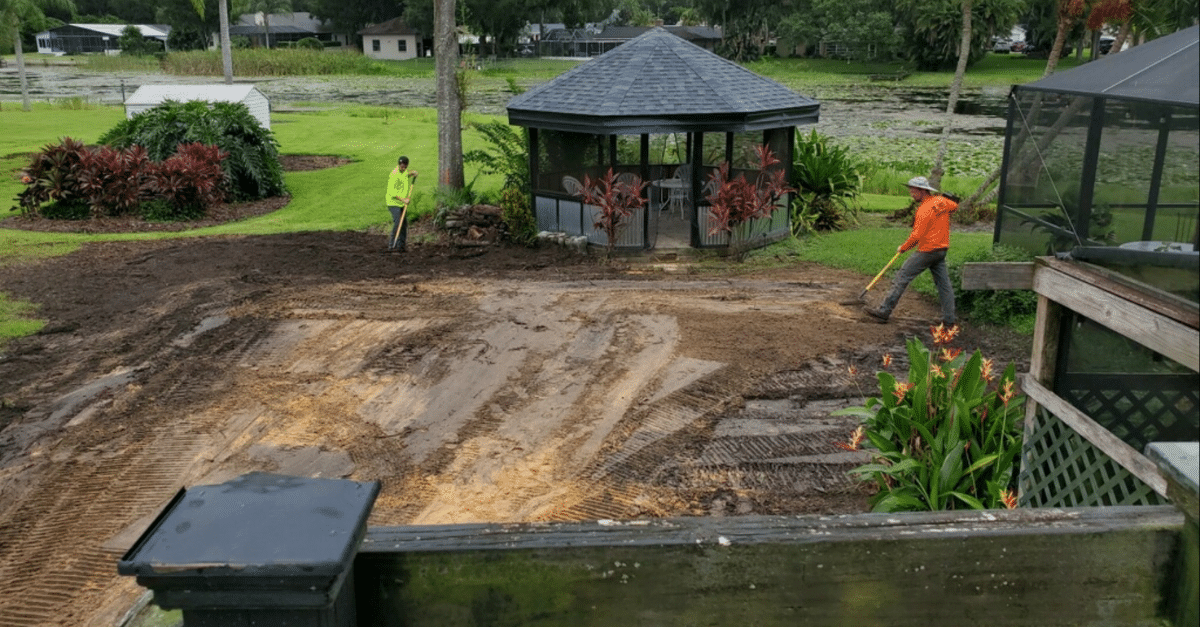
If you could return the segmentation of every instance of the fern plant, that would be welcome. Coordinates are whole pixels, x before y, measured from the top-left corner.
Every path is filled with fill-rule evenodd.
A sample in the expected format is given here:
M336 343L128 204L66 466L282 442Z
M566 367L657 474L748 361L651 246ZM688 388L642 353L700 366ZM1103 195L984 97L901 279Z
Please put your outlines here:
M496 120L483 123L473 123L470 127L482 135L489 145L489 149L476 149L464 153L463 158L465 163L479 164L480 173L487 175L499 174L504 177L503 188L514 188L528 192L530 184L528 146L525 132L504 122Z

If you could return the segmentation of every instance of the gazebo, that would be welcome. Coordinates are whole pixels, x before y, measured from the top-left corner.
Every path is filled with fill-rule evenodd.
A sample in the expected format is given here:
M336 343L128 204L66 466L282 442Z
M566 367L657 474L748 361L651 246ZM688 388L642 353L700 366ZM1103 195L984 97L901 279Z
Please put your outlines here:
M532 203L540 230L586 236L590 243L608 245L606 233L594 227L596 208L583 205L576 186L580 181L602 177L610 167L617 175L636 176L649 183L644 192L647 201L618 236L614 246L627 250L672 246L727 247L730 233L710 228L706 187L712 172L725 162L731 165L731 178L742 173L751 181L758 173L752 147L766 145L781 162L778 167L790 168L796 125L817 123L819 103L657 27L511 100L507 107L510 124L528 128ZM784 197L773 215L751 225L750 240L763 245L789 234L788 197Z

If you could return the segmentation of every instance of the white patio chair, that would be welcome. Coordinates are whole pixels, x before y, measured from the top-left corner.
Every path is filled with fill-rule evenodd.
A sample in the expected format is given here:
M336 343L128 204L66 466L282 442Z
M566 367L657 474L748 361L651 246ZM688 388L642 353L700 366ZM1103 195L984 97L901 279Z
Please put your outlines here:
M567 175L562 177L562 186L567 193L572 196L578 196L582 194L583 186L579 180L571 176Z
M673 186L669 188L669 194L668 201L669 207L673 210L678 209L681 220L685 218L687 208L690 204L690 188L691 182L690 165L684 164L676 168L673 180L678 182Z

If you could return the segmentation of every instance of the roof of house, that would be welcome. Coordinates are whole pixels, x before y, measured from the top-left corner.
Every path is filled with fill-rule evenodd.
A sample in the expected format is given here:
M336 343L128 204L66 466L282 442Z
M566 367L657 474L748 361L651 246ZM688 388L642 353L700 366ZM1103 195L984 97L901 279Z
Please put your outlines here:
M407 25L401 16L390 20L369 26L358 31L358 35L419 35L420 33Z
M1200 104L1200 25L1182 30L1068 70L1061 71L1034 82L1019 86L1017 90L1029 90L1070 93L1091 96L1100 96L1194 106Z
M81 23L71 23L63 26L80 28L100 33L114 37L119 37L123 34L123 30L130 24L103 24ZM133 24L138 27L144 37L166 38L170 32L171 28L169 25L157 24ZM46 32L52 32L58 29L53 28Z
M660 28L689 41L712 40L718 40L723 37L720 29L707 26L672 26L650 27L624 26L607 26L598 34L594 36L596 40L630 40L645 33L654 28Z
M133 92L125 101L124 105L157 105L170 100L178 102L187 102L195 100L210 102L242 102L252 92L257 90L254 85L242 84L210 84L206 85L143 85Z
M818 119L819 103L668 32L662 28L655 28L601 55L589 60L555 78L511 99L507 106L510 123L521 126L577 132L613 134L708 131L748 131L815 123Z

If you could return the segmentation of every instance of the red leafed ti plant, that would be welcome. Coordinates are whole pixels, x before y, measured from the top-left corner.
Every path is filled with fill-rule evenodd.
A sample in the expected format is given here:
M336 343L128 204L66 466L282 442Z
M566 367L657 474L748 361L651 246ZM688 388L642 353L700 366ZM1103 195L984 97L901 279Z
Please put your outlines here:
M584 204L597 207L599 211L596 215L594 227L603 230L607 238L607 249L611 254L619 234L628 223L635 209L644 206L648 200L641 194L647 184L635 175L629 183L619 180L610 167L604 176L594 181L585 174L582 188L578 195L582 196Z
M754 219L769 217L778 207L777 203L782 196L796 190L788 185L784 168L776 166L781 163L765 144L755 146L754 150L758 163L757 174L752 182L742 173L731 179L730 164L724 161L709 177L713 191L706 198L711 203L709 235L714 235L723 231L731 232L731 252L739 259L744 252L740 248L741 242L735 241L738 227Z

